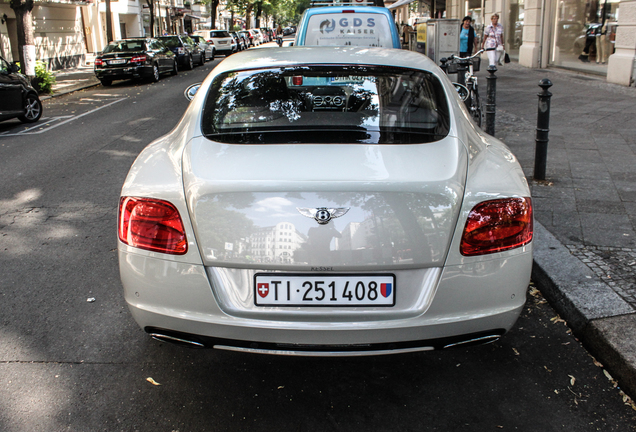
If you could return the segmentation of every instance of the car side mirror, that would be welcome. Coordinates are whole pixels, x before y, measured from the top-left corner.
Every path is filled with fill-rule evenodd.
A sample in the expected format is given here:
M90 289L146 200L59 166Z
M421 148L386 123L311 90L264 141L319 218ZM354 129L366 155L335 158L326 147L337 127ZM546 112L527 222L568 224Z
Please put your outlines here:
M194 98L201 85L201 83L195 83L197 84L193 84L186 88L185 92L184 90L184 95L187 100L190 101Z

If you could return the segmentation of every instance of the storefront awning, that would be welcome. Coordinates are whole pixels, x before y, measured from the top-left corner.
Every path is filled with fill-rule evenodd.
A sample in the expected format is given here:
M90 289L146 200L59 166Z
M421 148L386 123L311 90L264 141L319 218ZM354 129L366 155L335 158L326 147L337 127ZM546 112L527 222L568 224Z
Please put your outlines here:
M404 6L411 3L416 0L398 0L398 1L394 3L391 5L387 6L388 9L394 9L399 7Z
M200 16L189 14L184 14L184 17L187 18L199 20L204 20L207 19Z

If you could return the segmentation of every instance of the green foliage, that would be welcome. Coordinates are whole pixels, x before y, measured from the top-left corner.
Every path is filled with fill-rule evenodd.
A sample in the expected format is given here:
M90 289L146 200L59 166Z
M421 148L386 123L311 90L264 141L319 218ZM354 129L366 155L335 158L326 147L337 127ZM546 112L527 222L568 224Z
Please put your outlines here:
M41 61L37 61L35 67L36 78L34 79L40 87L37 89L40 93L44 93L48 94L52 92L52 86L55 84L56 80L54 73L47 70L45 62Z

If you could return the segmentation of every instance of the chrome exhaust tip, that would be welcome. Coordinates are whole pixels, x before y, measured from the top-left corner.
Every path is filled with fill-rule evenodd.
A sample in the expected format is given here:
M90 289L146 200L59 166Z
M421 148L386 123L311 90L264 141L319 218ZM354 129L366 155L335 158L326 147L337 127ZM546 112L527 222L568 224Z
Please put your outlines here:
M492 343L500 339L501 335L487 335L489 336L484 336L448 344L443 347L444 349L459 346L478 345L482 345Z
M199 342L194 341L176 337L158 333L150 333L150 335L153 339L164 342L167 342L179 345L197 348L205 348L205 345Z

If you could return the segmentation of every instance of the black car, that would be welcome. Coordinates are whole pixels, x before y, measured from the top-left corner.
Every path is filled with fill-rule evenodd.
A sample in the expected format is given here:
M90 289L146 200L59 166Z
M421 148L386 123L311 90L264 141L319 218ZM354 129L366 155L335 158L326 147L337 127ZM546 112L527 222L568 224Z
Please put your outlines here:
M0 121L18 117L16 118L25 123L31 123L39 120L43 111L42 104L35 89L30 84L28 78L18 72L19 68L16 64L9 64L4 58L0 57Z
M205 55L203 50L187 35L174 35L170 36L162 36L158 38L177 55L179 64L189 70L193 69L195 63L201 65L205 64Z
M137 78L147 78L155 82L160 79L160 74L166 72L176 75L178 71L178 67L175 54L159 40L150 38L133 38L115 41L108 44L95 60L95 75L105 87L111 85L113 80Z

